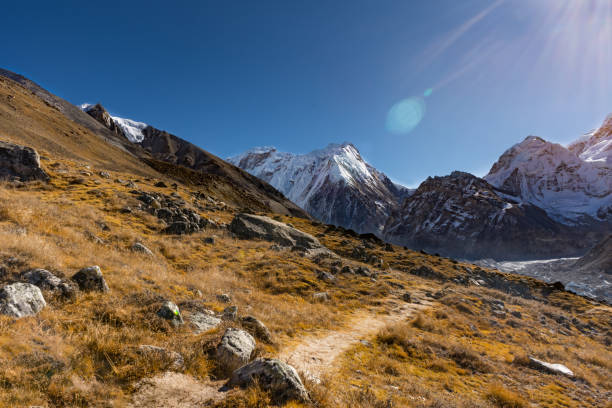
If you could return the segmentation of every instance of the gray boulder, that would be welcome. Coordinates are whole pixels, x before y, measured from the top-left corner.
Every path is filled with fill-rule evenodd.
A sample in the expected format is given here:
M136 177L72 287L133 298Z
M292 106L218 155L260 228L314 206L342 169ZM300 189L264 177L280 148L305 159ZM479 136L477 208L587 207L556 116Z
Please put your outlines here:
M255 348L256 343L254 339L248 332L241 330L232 328L228 328L224 334L215 352L215 356L222 371L226 373L230 373L240 367L248 363L252 353Z
M188 319L194 327L194 333L198 334L215 328L221 324L221 319L209 314L198 312L196 312L189 315Z
M165 365L167 369L174 371L181 371L185 368L183 356L179 353L161 347L150 345L140 345L137 350L137 353L148 359L153 361L159 362Z
M57 290L62 282L62 280L47 270L38 268L36 269L29 270L21 274L21 279L44 290Z
M108 292L109 288L103 276L99 266L96 265L88 267L82 269L74 275L71 279L76 282L81 290L86 291L93 291Z
M270 332L268 329L261 321L254 317L249 315L242 318L241 321L243 327L244 327L252 334L256 337L267 343L272 343L272 337Z
M37 268L23 272L20 276L23 280L38 287L43 290L48 290L58 292L64 299L75 299L78 291L77 285L73 282L63 280L48 271L44 269Z
M291 366L277 359L266 359L257 359L250 363L234 371L227 385L234 386L246 387L256 382L263 389L269 392L275 401L281 403L291 400L296 400L302 402L309 402L310 398L296 370Z
M330 300L330 298L329 293L325 292L318 292L313 294L313 299L317 302L325 302Z
M28 181L37 180L48 181L49 177L40 165L40 158L37 152L33 148L18 145L6 142L0 141L0 179L7 179L11 180L15 179L21 181Z
M2 314L18 318L34 315L40 312L46 305L45 300L39 288L29 283L15 283L7 286L0 289L0 314Z
M222 317L223 320L234 321L237 319L238 313L238 307L236 306L228 306L223 310Z
M157 313L158 316L164 319L169 320L172 325L176 327L184 323L182 316L178 307L176 304L170 301L165 301L160 308Z
M238 237L244 239L260 239L273 242L281 246L301 249L308 255L318 255L322 253L327 253L332 256L331 252L320 243L317 238L309 234L303 232L286 224L272 219L268 217L242 213L235 216L228 229Z
M151 250L141 243L137 242L131 246L132 251L141 253L149 256L153 256L153 254Z

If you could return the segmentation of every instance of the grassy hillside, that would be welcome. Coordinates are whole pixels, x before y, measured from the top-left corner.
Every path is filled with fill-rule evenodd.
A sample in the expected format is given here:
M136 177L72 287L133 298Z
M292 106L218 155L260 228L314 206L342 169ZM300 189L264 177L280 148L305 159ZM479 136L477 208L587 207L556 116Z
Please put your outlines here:
M20 272L39 266L67 278L83 267L99 264L111 290L107 293L82 293L74 300L64 300L45 291L48 305L38 316L18 319L0 316L0 406L127 406L140 381L165 372L168 364L138 355L136 348L143 344L162 346L183 354L186 375L203 385L223 379L211 354L225 327L240 325L230 321L211 331L195 335L188 324L176 329L155 314L163 300L173 300L186 313L203 307L220 313L227 305L216 298L221 293L229 294L240 315L251 314L263 321L273 333L273 344L258 342L257 356L276 356L300 343L306 334L314 337L345 328L361 313L386 316L403 301L406 292L429 303L421 315L401 317L364 343L354 344L332 364L320 383L306 381L315 405L327 407L448 406L605 406L611 385L610 308L552 288L529 278L511 277L529 289L529 300L461 281L473 268L455 261L388 246L374 240L366 240L371 261L368 267L381 273L375 278L339 274L332 284L318 278L317 270L329 270L329 261L305 258L297 252L275 250L269 242L234 239L225 229L210 228L192 235L178 236L163 234L161 221L139 208L136 191L156 192L182 200L201 215L220 224L229 222L239 209L221 202L221 198L202 199L200 187L154 187L159 179L123 172L111 172L110 178L99 177L96 165L56 158L52 152L43 152L43 165L51 177L51 183L11 184L0 185L0 264L3 284L16 281ZM322 243L343 256L342 265L365 266L360 249L364 239L353 233L302 219L270 215L318 237ZM217 406L266 406L270 399L261 389L231 390ZM527 354L568 365L577 375L573 380L537 371L524 365ZM493 313L492 301L503 300L508 313L502 318ZM137 240L150 248L153 257L131 251L131 247ZM325 290L331 300L318 302L312 294ZM214 235L214 244L205 242Z

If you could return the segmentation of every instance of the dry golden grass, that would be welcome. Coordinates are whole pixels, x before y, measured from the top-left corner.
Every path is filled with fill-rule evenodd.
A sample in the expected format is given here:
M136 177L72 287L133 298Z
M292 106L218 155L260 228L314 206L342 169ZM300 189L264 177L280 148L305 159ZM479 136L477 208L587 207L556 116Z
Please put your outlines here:
M528 402L545 406L593 406L604 390L610 390L610 351L598 336L585 336L572 325L567 336L559 333L558 315L609 330L610 311L569 295L551 299L550 305L515 298L482 288L471 289L420 278L403 272L402 268L427 265L444 276L456 276L463 264L398 248L389 253L379 245L371 250L385 262L376 282L364 277L339 275L333 285L317 278L316 270L329 268L327 261L311 260L290 251L272 251L268 242L236 240L223 230L212 229L182 237L160 234L162 225L155 217L138 209L138 202L127 187L113 179L133 180L141 190L169 193L175 190L154 187L155 180L114 172L110 180L98 177L95 170L73 161L49 159L43 162L52 176L51 184L0 185L0 265L7 269L1 283L13 282L21 271L36 267L45 268L62 277L69 277L84 266L99 265L112 291L106 294L81 294L71 303L44 293L49 305L37 316L16 320L0 315L0 406L126 406L138 380L166 371L169 361L147 359L136 352L137 345L150 344L180 352L185 358L186 373L202 381L218 376L211 353L227 325L197 336L186 326L175 329L154 314L163 300L174 300L186 313L199 307L221 312L226 305L218 301L216 295L227 292L241 315L252 314L264 322L273 333L275 344L259 344L256 353L262 356L275 356L285 345L299 341L304 334L341 327L355 309L381 310L384 301L399 302L404 291L446 292L434 307L411 319L384 329L372 342L372 347L359 343L343 357L338 372L320 384L307 383L314 399L320 407L402 407L491 406L485 390L497 383L516 391ZM529 391L525 385L550 377L519 364L526 352L537 357L566 363L578 376L578 387L565 378L555 379L556 383ZM279 217L300 229L318 236L323 243L342 254L362 242L357 236L327 230L325 226L307 220ZM272 401L261 389L255 387L233 394L218 407L264 407ZM508 324L510 318L493 325L486 302L492 298L505 300L507 309L523 312L516 328ZM200 214L223 223L231 220L235 208L199 209ZM177 191L188 204L197 208L192 189L181 187ZM138 240L153 251L153 257L132 252L130 248ZM312 294L327 290L333 301L316 303ZM91 171L84 184L70 184L84 170ZM204 238L215 235L215 245L205 244ZM545 328L539 324L541 315L549 322ZM570 395L564 390L572 384L575 392ZM345 264L360 265L354 260L343 260ZM128 206L134 210L128 214L121 210Z

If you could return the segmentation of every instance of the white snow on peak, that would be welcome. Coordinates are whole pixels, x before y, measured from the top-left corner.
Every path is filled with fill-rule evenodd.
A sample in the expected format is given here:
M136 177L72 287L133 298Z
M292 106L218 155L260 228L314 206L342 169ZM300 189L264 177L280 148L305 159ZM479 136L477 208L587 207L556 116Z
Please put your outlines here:
M130 119L121 118L116 116L111 116L116 125L121 129L128 139L133 143L141 143L144 139L144 135L142 131L148 126L146 123L134 121Z
M144 139L144 135L142 131L149 125L142 122L138 122L133 120L111 115L109 115L115 123L123 132L130 142L135 143L141 143ZM80 109L86 112L90 110L96 104L84 103L79 105Z
M604 121L604 123L596 130L584 135L568 146L568 149L572 151L579 156L582 160L595 163L598 167L612 167L612 113Z
M567 147L547 141L539 137L531 136L507 150L502 155L484 178L493 186L510 191L520 196L522 200L536 205L547 211L550 216L562 222L572 224L585 215L602 219L612 206L612 114L599 129L583 136Z
M281 191L291 200L304 208L311 196L327 185L337 183L345 183L357 188L376 188L377 179L382 174L365 162L356 148L350 142L341 144L330 144L326 147L306 154L296 154L281 152L272 147L260 147L254 148L240 155L229 158L229 162L266 181Z

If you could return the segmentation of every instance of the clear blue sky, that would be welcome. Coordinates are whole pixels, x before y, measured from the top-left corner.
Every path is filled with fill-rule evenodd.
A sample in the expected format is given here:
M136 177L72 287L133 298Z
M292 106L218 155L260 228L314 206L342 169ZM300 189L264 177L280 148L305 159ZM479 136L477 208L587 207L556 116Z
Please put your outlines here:
M224 158L253 146L273 145L284 151L306 152L333 142L352 141L368 161L396 180L412 186L430 175L444 175L456 169L483 175L504 150L532 133L563 144L598 125L612 109L612 0L458 0L242 1L46 1L3 2L2 11L0 66L27 76L73 103L102 102L113 114L142 121L174 133ZM397 102L413 96L425 107L422 119L410 132L390 132L386 115Z

